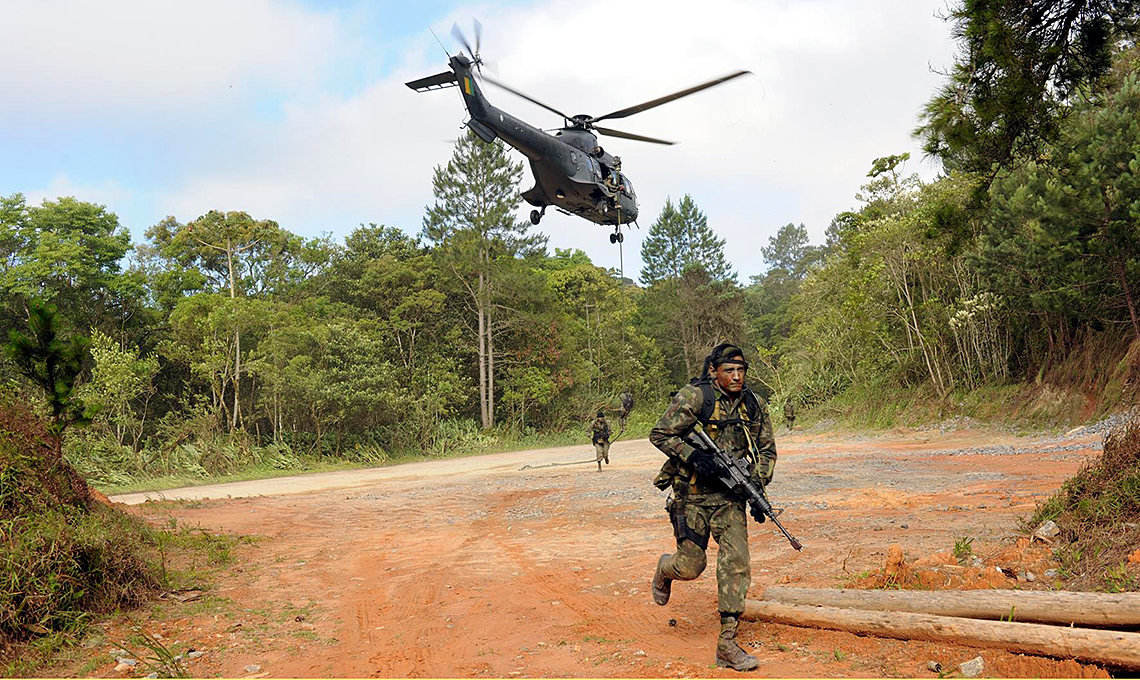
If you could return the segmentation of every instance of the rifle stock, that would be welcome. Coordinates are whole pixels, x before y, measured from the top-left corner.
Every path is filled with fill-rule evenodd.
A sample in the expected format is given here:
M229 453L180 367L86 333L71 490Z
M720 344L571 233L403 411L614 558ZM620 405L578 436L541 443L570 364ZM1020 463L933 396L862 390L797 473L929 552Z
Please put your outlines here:
M801 551L803 547L782 525L777 518L762 487L752 481L747 469L740 460L733 457L716 445L699 426L685 437L691 445L712 455L719 471L719 478L731 491L740 495L752 506L773 522L795 550Z

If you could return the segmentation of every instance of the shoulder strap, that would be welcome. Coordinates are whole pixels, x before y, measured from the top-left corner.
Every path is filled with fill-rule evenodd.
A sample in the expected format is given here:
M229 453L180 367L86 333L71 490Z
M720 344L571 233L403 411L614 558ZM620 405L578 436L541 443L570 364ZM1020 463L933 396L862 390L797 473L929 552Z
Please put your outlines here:
M710 419L714 412L716 399L715 393L710 379L706 377L691 379L690 384L700 387L702 394L702 403L700 412L698 414L698 420L703 427L707 426Z
M756 422L759 419L761 410L758 397L746 384L743 390L744 396L744 400L750 421Z

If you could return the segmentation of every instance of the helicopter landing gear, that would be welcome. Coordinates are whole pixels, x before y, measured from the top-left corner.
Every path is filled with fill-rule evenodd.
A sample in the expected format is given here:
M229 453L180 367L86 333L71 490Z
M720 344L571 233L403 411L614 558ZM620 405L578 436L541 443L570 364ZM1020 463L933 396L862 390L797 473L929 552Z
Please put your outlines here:
M530 214L530 221L532 225L538 225L541 219L545 212L545 206L543 206L541 211L537 210L532 210Z
M611 244L620 243L624 242L624 235L621 233L619 228L615 227L615 232L609 235L609 239Z

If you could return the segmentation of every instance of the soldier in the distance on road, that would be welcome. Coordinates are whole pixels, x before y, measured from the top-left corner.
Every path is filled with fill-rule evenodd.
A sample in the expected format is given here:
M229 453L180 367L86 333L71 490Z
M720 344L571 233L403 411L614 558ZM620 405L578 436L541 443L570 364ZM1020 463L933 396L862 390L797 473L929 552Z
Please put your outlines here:
M746 593L750 583L750 565L745 501L730 493L718 479L712 455L689 446L682 438L698 425L730 455L747 460L752 479L763 486L771 482L777 456L767 404L744 384L748 364L739 348L728 343L717 346L705 361L704 376L679 390L650 435L650 441L669 457L653 484L662 489L673 489L669 505L677 546L676 553L661 556L651 585L655 603L665 605L669 599L673 580L695 580L706 568L706 549L710 534L718 542L717 573L720 628L715 657L717 665L741 671L756 669L759 661L739 647L736 640L739 619L743 612ZM753 511L756 520L763 523L764 517Z
M784 402L783 411L784 418L788 426L789 430L793 429L796 416L796 410L793 398L788 397Z
M591 426L592 439L596 452L596 461L598 465L598 471L601 471L603 459L607 465L610 463L608 454L610 443L610 436L611 432L609 424L604 415L604 411L598 410L596 419Z

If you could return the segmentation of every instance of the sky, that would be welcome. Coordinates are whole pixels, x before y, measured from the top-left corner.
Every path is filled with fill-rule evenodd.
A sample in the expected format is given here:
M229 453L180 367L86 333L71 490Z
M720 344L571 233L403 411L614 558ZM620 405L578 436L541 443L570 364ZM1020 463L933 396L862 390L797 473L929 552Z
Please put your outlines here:
M187 222L211 210L242 210L309 238L329 233L339 242L360 224L381 223L418 235L425 206L432 204L431 170L447 161L466 116L457 90L416 94L403 83L446 69L446 55L429 28L452 54L461 48L450 35L454 22L469 33L473 16L485 26L481 51L501 80L559 109L598 115L667 94L741 68L754 74L614 123L619 129L680 142L670 147L602 137L606 151L620 155L638 194L640 217L620 251L608 241L609 228L549 210L539 227L553 248L582 248L598 266L619 267L636 280L641 243L665 201L690 194L721 238L742 283L767 269L759 249L788 222L804 223L818 243L833 215L858 206L856 195L874 158L910 151L906 170L931 180L940 171L911 136L921 108L940 84L955 55L944 0L709 0L699 3L664 0L537 0L529 2L200 0L192 3L151 0L0 2L0 196L22 192L32 204L66 195L108 206L139 243L148 227L168 216ZM555 115L494 87L483 88L493 104L541 128L562 124ZM528 166L519 191L534 184Z

